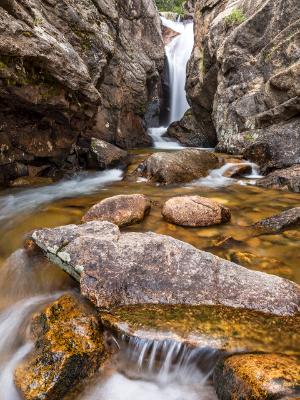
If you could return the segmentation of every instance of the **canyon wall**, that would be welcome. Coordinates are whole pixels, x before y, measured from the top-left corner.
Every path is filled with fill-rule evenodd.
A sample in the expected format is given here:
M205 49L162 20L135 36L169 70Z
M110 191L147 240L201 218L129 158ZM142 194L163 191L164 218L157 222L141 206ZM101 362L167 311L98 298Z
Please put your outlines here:
M257 162L262 166L264 171L291 166L300 162L300 15L299 0L197 0L195 10L195 45L188 69L187 91L194 115L200 122L211 118L218 137L217 150L235 154L243 154L247 158Z
M2 0L0 7L0 184L18 176L35 174L50 165L60 168L71 166L78 161L78 144L86 138L96 137L125 148L149 145L150 140L146 133L143 118L148 105L156 95L156 86L164 61L164 48L162 40L160 20L153 0L82 0Z

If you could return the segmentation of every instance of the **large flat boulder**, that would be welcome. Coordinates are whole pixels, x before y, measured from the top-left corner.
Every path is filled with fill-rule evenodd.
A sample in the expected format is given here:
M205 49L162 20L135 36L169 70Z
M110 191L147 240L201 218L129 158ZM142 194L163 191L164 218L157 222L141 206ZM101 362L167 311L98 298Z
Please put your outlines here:
M300 289L298 285L279 277L247 269L208 253L197 249L190 245L170 237L153 233L121 233L117 226L107 222L94 221L79 226L71 225L50 229L43 229L33 232L32 238L48 257L80 282L81 292L97 306L103 308L111 308L119 305L142 304L188 304L192 305L211 304L219 304L233 307L246 308L281 315L290 315L300 311Z
M165 184L169 184L185 182L189 182L196 179L207 176L210 170L216 168L219 164L218 158L212 153L198 149L185 149L174 152L161 152L153 154L142 163L137 169L137 173L151 181Z

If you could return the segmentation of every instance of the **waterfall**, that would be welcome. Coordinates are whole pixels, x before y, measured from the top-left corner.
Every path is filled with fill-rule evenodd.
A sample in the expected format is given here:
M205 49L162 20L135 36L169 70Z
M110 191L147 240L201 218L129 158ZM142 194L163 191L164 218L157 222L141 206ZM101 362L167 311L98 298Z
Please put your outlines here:
M117 370L104 383L102 379L85 395L84 400L142 400L216 400L216 395L211 384L208 383L208 379L216 362L219 357L219 353L209 348L191 348L173 340L153 340L134 338L128 339L124 337L118 340L119 353L116 360Z
M175 22L162 17L161 18L163 25L179 33L165 48L169 80L170 92L170 97L169 101L170 107L168 124L181 120L186 111L189 109L185 88L186 78L186 70L188 61L191 55L194 43L193 22L189 21L185 22ZM179 142L163 137L169 126L162 126L157 128L150 128L149 133L153 140L154 147L163 149L182 148L178 143Z

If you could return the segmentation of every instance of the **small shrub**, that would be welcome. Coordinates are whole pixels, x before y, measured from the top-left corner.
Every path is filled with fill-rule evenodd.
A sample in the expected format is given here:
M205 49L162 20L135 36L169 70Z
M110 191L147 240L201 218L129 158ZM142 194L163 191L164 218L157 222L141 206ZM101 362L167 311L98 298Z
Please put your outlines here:
M244 14L242 10L236 8L232 10L231 14L225 17L225 22L226 26L230 27L239 25L245 21L246 20L246 16Z
M156 4L159 11L164 11L178 13L176 14L183 15L184 13L184 6L185 0L156 0Z

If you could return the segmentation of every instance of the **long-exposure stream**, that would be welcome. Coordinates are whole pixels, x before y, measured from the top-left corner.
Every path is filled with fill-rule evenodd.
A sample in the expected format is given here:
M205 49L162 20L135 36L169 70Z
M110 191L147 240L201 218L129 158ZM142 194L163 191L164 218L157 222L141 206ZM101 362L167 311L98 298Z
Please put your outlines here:
M31 317L64 294L73 293L80 296L78 283L67 274L39 254L29 255L22 245L32 230L81 223L81 219L88 209L103 199L117 195L142 193L151 200L151 211L141 223L120 228L122 232L151 232L167 235L225 259L255 270L277 275L300 284L300 229L296 227L280 233L254 235L247 228L258 221L299 205L299 194L255 186L261 177L259 169L255 164L223 154L217 154L221 164L209 171L208 176L185 183L162 185L134 175L135 168L150 155L164 151L172 152L184 147L164 135L168 127L154 127L149 130L154 142L153 147L130 151L130 164L127 169L117 168L103 171L83 172L48 185L2 189L0 193L0 309L0 400L18 400L22 398L15 385L15 369L22 359L33 350L34 343L31 325ZM219 356L218 351L211 345L186 346L165 330L163 340L145 336L128 338L108 329L107 337L114 354L104 365L101 372L86 381L79 391L70 395L69 399L96 400L213 400L217 398L212 384L211 371ZM223 224L204 227L186 227L173 224L162 217L161 208L170 197L199 195L216 201L231 210L231 221ZM188 108L184 90L186 65L193 47L193 23L169 23L180 35L174 38L166 48L171 82L170 123L180 119ZM227 173L238 165L246 166L245 172L237 176ZM268 331L264 331L263 338L267 347L272 341ZM232 336L238 335L238 326ZM276 352L276 343L270 350ZM249 262L250 253L255 261ZM142 323L136 330L144 329ZM233 319L227 318L230 326ZM54 394L52 399L61 397ZM265 350L259 347L257 351Z

